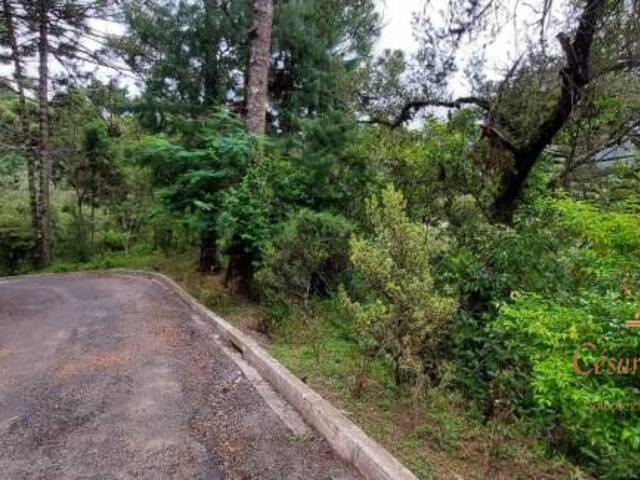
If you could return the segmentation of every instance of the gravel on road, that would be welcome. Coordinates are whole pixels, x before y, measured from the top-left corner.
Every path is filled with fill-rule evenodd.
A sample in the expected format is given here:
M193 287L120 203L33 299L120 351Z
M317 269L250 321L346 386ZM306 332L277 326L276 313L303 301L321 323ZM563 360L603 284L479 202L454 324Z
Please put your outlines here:
M360 478L334 454L327 442L316 434L296 436L265 401L223 348L202 331L192 312L173 292L148 279L118 274L73 274L0 279L0 479L196 479L351 480Z

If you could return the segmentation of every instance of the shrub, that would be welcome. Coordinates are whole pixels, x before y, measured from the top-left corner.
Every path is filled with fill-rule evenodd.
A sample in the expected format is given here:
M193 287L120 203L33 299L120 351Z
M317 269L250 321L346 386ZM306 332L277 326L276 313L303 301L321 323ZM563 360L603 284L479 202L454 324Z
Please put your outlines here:
M603 211L589 204L563 199L545 204L553 214L556 237L562 239L561 246L556 253L558 262L566 265L570 274L554 293L541 288L536 291L513 291L512 300L501 305L499 317L491 326L493 333L504 338L507 355L520 360L512 363L513 373L528 379L534 403L533 412L547 431L556 447L590 462L603 478L633 478L640 468L640 428L637 421L637 410L640 397L640 371L634 371L633 358L640 356L640 332L625 327L625 322L633 318L640 303L640 219L637 215ZM603 355L602 374L579 375L574 368L573 357L578 349L580 353L579 367L584 372ZM620 374L627 366L630 371L625 375Z
M391 186L382 192L381 202L374 198L369 201L366 210L373 232L370 238L359 236L353 237L350 244L351 260L355 270L361 277L365 288L362 301L354 301L342 290L341 300L346 309L353 314L367 345L391 358L394 365L396 385L404 378L403 372L409 371L422 376L424 368L437 366L439 358L438 349L449 327L448 322L455 309L455 300L438 293L435 288L430 265L430 255L437 243L428 241L424 225L410 221L406 213L406 203L402 195Z
M284 225L281 232L266 249L260 271L255 276L262 294L268 303L292 300L306 307L312 293L326 293L331 290L338 275L348 266L348 242L353 229L352 224L343 217L326 212L316 212L306 209L302 209L291 217Z
M124 251L127 240L125 233L112 230L106 230L103 235L103 243L106 250L111 251Z
M30 216L28 208L28 203L22 198L14 198L18 194L5 194L0 200L0 274L13 274L18 272L20 268L30 262L30 257L32 249L32 238L30 222Z
M277 233L281 224L294 210L296 204L300 204L306 195L301 172L291 162L275 157L266 157L260 162L252 166L239 184L226 192L222 201L221 213L218 218L217 227L220 237L221 250L230 256L230 263L237 262L236 268L245 281L251 280L255 267L261 263L265 250Z
M60 236L60 245L59 249L67 256L76 261L85 262L89 260L93 254L93 250L91 242L91 220L80 215L74 214L63 235Z

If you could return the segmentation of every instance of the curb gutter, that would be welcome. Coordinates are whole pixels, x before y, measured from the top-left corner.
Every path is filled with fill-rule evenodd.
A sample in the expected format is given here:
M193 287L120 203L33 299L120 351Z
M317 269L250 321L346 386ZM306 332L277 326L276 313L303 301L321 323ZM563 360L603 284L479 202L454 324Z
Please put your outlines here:
M222 341L228 342L235 350L239 351L247 363L257 370L260 375L291 405L295 408L308 423L324 436L337 454L355 467L366 480L419 480L412 473L385 449L372 439L327 401L296 377L262 348L252 339L198 302L180 286L168 277L160 273L123 270L114 270L110 272L146 277L157 281L171 290L182 300L198 313L211 320L216 331L220 336Z

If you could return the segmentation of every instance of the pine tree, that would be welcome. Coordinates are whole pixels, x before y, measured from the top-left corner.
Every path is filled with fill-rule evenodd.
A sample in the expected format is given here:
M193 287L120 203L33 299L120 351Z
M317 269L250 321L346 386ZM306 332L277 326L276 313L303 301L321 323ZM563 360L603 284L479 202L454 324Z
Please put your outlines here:
M18 141L19 147L23 150L27 166L28 187L30 202L31 219L33 238L37 238L39 225L38 207L37 203L38 191L36 181L37 169L36 162L37 158L33 149L27 108L26 83L21 52L19 48L17 39L15 11L10 0L2 0L2 11L6 36L5 41L9 45L11 61L13 65L13 73L16 85L16 91L18 98L18 113L20 120L20 129Z
M248 73L248 83L246 97L246 104L247 112L246 117L248 132L255 134L264 134L266 125L266 114L268 103L268 81L270 65L270 54L273 17L273 0L254 0L253 21L253 27L250 34L251 51Z
M91 19L109 19L118 0L91 1L87 0L30 0L26 1L2 0L5 27L14 67L14 78L21 101L22 131L23 143L29 143L26 119L26 83L22 65L27 61L36 61L38 65L38 80L35 95L38 105L38 133L37 148L33 149L36 160L28 159L29 185L34 231L34 257L36 266L43 267L49 263L51 256L50 248L52 240L51 235L50 188L52 167L49 140L49 101L51 84L50 73L50 63L55 61L67 71L70 81L83 75L80 66L88 62L108 66L104 49L86 47L87 38L104 46L105 36L91 27ZM31 151L29 144L26 151Z

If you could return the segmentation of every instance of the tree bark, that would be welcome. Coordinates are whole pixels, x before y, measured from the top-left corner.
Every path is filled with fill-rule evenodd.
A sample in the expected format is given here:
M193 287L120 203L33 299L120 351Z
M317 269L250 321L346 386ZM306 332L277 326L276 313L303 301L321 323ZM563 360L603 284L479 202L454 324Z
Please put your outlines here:
M232 280L237 278L235 291L250 298L252 297L252 283L254 271L253 262L253 255L246 251L240 238L236 235L234 235L227 250L229 259L224 281L224 286L229 287Z
M39 220L37 203L36 166L35 152L31 144L29 122L26 102L23 71L18 46L15 29L13 7L10 0L2 0L6 30L9 43L11 57L14 67L14 76L17 84L19 117L20 119L20 135L19 142L23 147L25 152L27 167L28 187L30 203L31 219L34 242L34 247L37 247L38 230Z
M515 149L513 153L513 167L503 175L498 195L491 208L495 220L505 223L510 223L529 174L544 150L552 141L556 134L564 127L582 96L584 87L590 82L590 55L592 43L604 10L605 0L586 0L577 29L571 40L561 33L558 37L565 54L565 64L560 73L562 83L560 95L551 113L539 126L532 137L526 144Z
M199 271L203 273L210 273L218 271L220 268L217 255L216 240L216 231L208 230L201 233L200 242Z
M204 34L208 44L205 53L203 68L203 86L204 98L203 103L205 107L212 107L220 98L220 84L218 51L219 47L218 28L215 21L217 1L213 0L203 0L204 8L204 26L205 30Z
M247 113L246 120L248 132L255 134L264 134L266 127L266 114L268 102L268 80L270 65L270 54L273 14L273 0L253 0L253 25L250 35L250 59L248 75L247 102Z
M38 208L39 225L37 239L37 254L36 263L39 268L46 266L50 260L50 198L49 187L51 168L49 152L49 111L48 88L49 75L48 68L49 43L48 39L49 29L49 0L39 0L39 39L38 43L39 61L39 85L38 89L39 109L39 145L38 152L40 168Z

